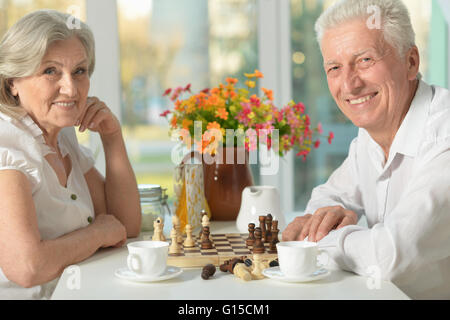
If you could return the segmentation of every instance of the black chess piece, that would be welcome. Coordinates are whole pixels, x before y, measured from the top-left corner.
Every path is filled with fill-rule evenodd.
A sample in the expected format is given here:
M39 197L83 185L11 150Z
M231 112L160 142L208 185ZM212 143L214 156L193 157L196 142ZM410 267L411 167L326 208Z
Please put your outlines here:
M246 245L249 246L253 246L254 240L255 242L255 237L254 233L255 229L255 224L253 223L249 223L248 227L249 235L247 239L246 240Z
M255 240L253 246L253 254L258 253L264 253L265 251L264 243L262 241L262 231L260 227L256 227L258 228L255 228Z
M203 227L203 233L202 231L203 238L201 242L201 249L212 249L213 247L211 240L209 238L210 233L209 228L210 227L207 226Z
M267 214L265 222L266 222L266 231L264 238L264 242L267 243L271 243L272 237L271 231L272 225L272 221L273 219L271 214Z
M262 239L261 237L263 244L265 241L266 231L266 227L265 222L266 224L265 220L266 222L266 216L259 216L259 220L260 224L259 228L261 229L262 237Z

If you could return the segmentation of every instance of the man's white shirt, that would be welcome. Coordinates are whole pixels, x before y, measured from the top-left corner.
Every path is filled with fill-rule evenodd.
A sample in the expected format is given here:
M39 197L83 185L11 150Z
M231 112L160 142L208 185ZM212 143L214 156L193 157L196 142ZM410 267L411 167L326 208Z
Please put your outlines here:
M332 174L326 183L315 188L304 212L313 214L318 208L337 205L356 212L359 217L366 215L368 228L352 225L331 232L319 242L319 246L328 253L331 262L346 270L370 277L376 269L383 280L390 280L412 298L427 299L450 298L450 91L440 87L430 86L421 80L410 108L399 129L391 146L389 156L386 160L382 149L371 137L365 129L360 129L357 137L351 143L348 156L341 166Z

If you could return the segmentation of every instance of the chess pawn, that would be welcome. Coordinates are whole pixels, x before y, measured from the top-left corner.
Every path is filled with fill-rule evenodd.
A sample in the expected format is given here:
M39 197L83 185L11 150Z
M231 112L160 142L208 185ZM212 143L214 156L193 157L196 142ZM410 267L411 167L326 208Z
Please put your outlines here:
M247 239L246 240L246 245L249 246L253 246L253 244L255 240L254 232L255 230L255 224L253 223L249 223L248 227L249 235Z
M213 247L212 242L210 239L210 237L209 226L205 226L204 228L203 226L203 239L201 243L201 248L204 249L212 249Z
M185 240L183 244L185 248L186 247L194 247L195 245L195 241L192 236L192 228L190 224L187 224L186 227L186 235L187 235Z
M174 254L181 253L181 249L180 246L177 241L177 233L175 229L173 227L170 234L171 239L171 243L169 247L169 254Z
M253 253L264 253L265 251L264 243L262 241L262 232L260 227L256 227L258 228L255 228L255 240L253 246Z

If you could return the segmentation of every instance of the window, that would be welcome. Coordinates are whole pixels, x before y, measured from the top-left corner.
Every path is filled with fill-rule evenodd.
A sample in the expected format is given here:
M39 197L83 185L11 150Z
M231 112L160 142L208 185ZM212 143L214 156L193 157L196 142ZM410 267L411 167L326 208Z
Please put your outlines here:
M71 14L82 21L86 21L86 15L85 0L0 0L0 39L7 30L21 18L27 14L40 9L52 9ZM88 131L81 133L76 130L79 143L89 147L89 135Z
M171 160L171 151L175 144L168 136L168 122L159 116L163 111L174 108L170 101L162 96L166 89L191 84L192 90L196 92L224 81L226 77L230 76L242 79L244 72L253 71L257 66L256 1L246 0L192 0L188 1L182 0L117 0L118 10L122 96L122 120L123 130L129 156L139 184L147 183L158 184L168 189L169 201L173 194L173 171L174 165ZM258 178L258 169L255 165L253 171L256 182Z
M294 164L295 204L295 211L304 210L314 187L325 182L333 171L342 164L347 155L350 143L357 134L358 129L340 112L329 92L326 79L322 65L322 56L315 37L314 23L326 7L334 1L314 0L291 0L291 33L293 97L294 101L303 101L313 120L322 123L325 132L332 131L336 134L332 144L322 143L321 147L312 152L305 163L297 157ZM421 56L421 71L426 81L430 77L429 68L428 46L431 10L431 1L415 0L404 1L410 11L413 26L416 33L416 42L419 48Z

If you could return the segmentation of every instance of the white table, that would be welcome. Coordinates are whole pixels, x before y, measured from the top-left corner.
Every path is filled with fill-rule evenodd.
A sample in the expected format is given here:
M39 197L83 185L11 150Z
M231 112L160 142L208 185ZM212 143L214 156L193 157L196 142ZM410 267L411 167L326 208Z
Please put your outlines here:
M143 283L131 282L115 277L114 270L126 266L127 248L123 247L114 249L110 248L101 250L88 259L72 267L66 268L59 281L51 299L115 299L125 300L129 299L188 300L323 300L355 299L359 300L374 299L402 300L409 299L403 292L390 282L381 281L379 288L373 288L373 280L340 270L332 270L329 276L316 282L304 283L290 283L278 282L270 279L256 280L246 282L228 273L221 272L218 268L214 276L208 280L201 279L201 268L185 268L183 273L177 277L166 281L151 283ZM236 231L234 222L211 222L211 229L216 233L227 233ZM137 239L147 240L149 234L144 234ZM136 238L128 241L136 241Z

